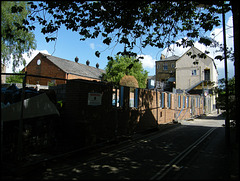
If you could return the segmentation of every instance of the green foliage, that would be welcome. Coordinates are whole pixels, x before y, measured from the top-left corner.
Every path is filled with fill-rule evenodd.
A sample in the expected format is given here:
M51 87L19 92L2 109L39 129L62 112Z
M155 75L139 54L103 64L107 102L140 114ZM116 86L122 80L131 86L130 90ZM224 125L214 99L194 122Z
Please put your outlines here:
M145 88L146 86L146 82L148 74L148 72L142 68L142 63L135 58L136 57L122 56L116 55L114 60L112 57L108 62L108 63L105 69L106 69L105 80L109 82L113 82L114 84L118 85L122 77L126 75L130 75L134 76L137 80L138 82L139 88Z
M22 2L12 1L1 1L1 63L7 65L12 55L13 63L13 72L15 72L16 67L26 64L25 60L22 55L23 53L28 51L31 49L35 49L36 47L35 37L33 33L28 31L28 30L24 25L23 27L23 23L30 24L25 20L30 11L28 7L27 2L21 1Z
M234 77L228 80L229 97L228 95L228 98L229 104L228 102L229 110L229 118L232 120L236 120L236 100L235 95L236 97L235 90L235 77ZM226 93L225 80L224 78L219 80L219 88L217 90L218 96L216 100L217 106L217 107L221 109L226 110L225 106L226 104Z
M214 26L220 25L220 20L218 15L221 11L223 2L219 1L208 2L196 1L115 1L46 1L44 2L29 2L32 12L26 20L25 24L28 29L33 29L29 22L38 22L42 27L41 32L45 35L51 34L46 37L46 41L51 41L56 39L56 37L52 37L52 33L56 32L63 25L68 29L78 32L80 36L80 40L94 39L100 36L103 43L109 46L113 43L124 44L124 51L119 51L118 55L136 56L137 55L133 50L135 46L142 48L149 46L160 48L167 47L179 39L178 34L182 37L187 37L189 38L178 45L191 46L199 38L201 43L208 45L212 42L203 36L207 31L211 31ZM100 58L100 52L96 50L95 55ZM44 16L39 17L42 10ZM51 16L45 16L47 14Z
M6 78L6 83L22 83L23 81L23 75L10 75L10 76ZM22 73L20 70L18 73Z

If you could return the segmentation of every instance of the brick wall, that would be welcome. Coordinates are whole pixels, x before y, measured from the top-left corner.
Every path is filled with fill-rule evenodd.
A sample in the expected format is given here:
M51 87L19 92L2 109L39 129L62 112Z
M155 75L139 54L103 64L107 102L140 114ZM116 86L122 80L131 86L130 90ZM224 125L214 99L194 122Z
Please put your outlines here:
M42 54L38 54L28 65L25 69L25 72L26 70L28 74L32 74L36 75L61 78L65 79L66 77L66 76L65 72L64 72L51 62L44 56ZM39 82L40 85L48 85L48 83L53 81L54 82L57 84L63 84L67 81L62 80L58 80L43 78L27 76L26 82L29 84L36 84ZM37 60L41 59L41 64L39 65L37 64Z
M86 77L81 76L72 74L68 74L66 78L69 79L82 79L92 81L102 81L99 79L97 79Z
M95 143L98 141L107 137L113 137L114 131L114 121L112 117L114 117L114 113L111 109L112 102L112 86L105 84L101 82L95 82L83 80L68 80L66 88L66 92L64 114L64 125L66 125L66 134L74 143L79 144L90 145ZM98 106L94 106L88 105L88 93L92 92L97 93L102 93L102 105Z
M45 78L41 78L37 77L27 76L27 80L26 80L28 84L35 84L39 83L41 85L48 85L48 83L53 82L55 85L64 84L67 82L64 80L55 80L54 78L71 79L81 79L93 81L93 80L97 81L101 81L100 80L81 76L72 74L68 74L62 70L50 61L44 56L42 54L38 54L28 65L25 69L29 75L30 74L43 76L54 77L52 78L54 79ZM40 58L42 64L38 65L37 62Z
M109 140L122 135L130 135L135 132L139 132L153 128L155 128L160 124L165 124L177 119L178 120L191 118L192 116L201 114L203 107L200 101L198 105L196 105L196 99L202 100L202 97L196 96L182 95L164 92L157 92L153 90L141 89L137 89L137 99L138 103L137 107L129 107L129 100L135 98L134 94L129 87L125 87L116 91L120 101L121 106L113 107L112 104L113 91L113 87L112 85L99 82L95 82L79 80L69 80L66 87L65 120L64 118L65 124L66 135L70 137L73 142L77 143L81 142L86 145L90 145L105 139ZM88 106L88 93L93 92L102 93L102 105L98 106ZM121 97L121 92L124 91ZM177 102L181 100L180 104ZM121 98L123 102L121 103Z

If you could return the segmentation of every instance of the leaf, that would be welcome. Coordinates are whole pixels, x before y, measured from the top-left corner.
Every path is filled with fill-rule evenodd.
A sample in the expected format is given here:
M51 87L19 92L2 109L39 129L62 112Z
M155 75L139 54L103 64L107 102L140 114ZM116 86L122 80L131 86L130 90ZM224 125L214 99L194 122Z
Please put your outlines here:
M135 62L139 62L141 58L142 59L145 59L143 58L145 57L141 56L139 57L135 60L133 61Z
M113 61L113 60L112 56L107 56L107 58L109 61Z
M108 37L109 38L104 39L103 42L105 44L109 45L110 44L112 39Z
M192 59L196 58L196 55L194 54L192 55L191 56Z
M35 21L35 18L31 16L30 19L31 21Z
M13 6L11 8L11 13L16 13L17 11L17 5Z
M201 43L207 46L211 45L212 41L208 38L201 37L199 41L199 43Z
M100 52L98 51L97 51L95 53L95 57L96 55L99 59L100 56Z
M199 53L198 56L200 58L205 58L203 59L207 58L206 54L204 53Z
M103 38L104 37L107 37L107 34L106 33L102 33Z
M126 69L130 69L129 70L133 67L134 64L132 63L126 67L128 68Z
M47 37L45 37L47 43L51 40Z
M224 59L223 56L219 55L214 58L217 59L221 61Z

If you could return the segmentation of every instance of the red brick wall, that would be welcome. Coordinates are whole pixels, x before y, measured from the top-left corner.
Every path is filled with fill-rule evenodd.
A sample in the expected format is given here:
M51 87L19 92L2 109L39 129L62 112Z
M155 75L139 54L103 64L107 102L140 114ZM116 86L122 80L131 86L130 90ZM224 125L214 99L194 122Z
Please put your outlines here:
M170 93L171 95L171 100L170 98L171 104L169 108L168 105L168 94L170 94L165 92L163 93L164 99L164 108L160 107L159 106L159 102L157 101L161 100L160 94L161 95L163 95L159 92L157 92L157 98L156 96L156 92L151 90L147 90L141 89L139 91L139 104L138 109L141 110L141 114L149 113L148 114L148 116L144 116L145 120L141 120L145 122L144 126L147 127L155 126L155 123L157 120L158 124L164 124L169 123L176 119L181 120L191 118L192 115L195 116L198 115L203 114L203 109L202 98L198 99L200 100L200 107L195 107L196 105L194 101L194 108L192 109L191 106L191 99L195 99L196 101L196 97L200 97L194 95L192 96L182 95ZM180 95L181 101L180 107L178 107L178 99ZM185 103L182 102L184 101L183 97L185 97ZM188 107L187 104L187 96L188 98ZM191 108L192 110L192 114L191 113Z
M51 62L41 54L38 54L27 66L25 69L26 72L27 70L27 74L31 74L43 76L54 77L66 79L66 74L59 68ZM26 84L37 84L38 80L40 85L48 85L48 82L50 82L55 79L52 79L43 78L27 76ZM63 84L66 82L63 80L55 80L56 84ZM37 60L39 59L41 60L41 64L39 65L37 65Z
M112 85L97 82L74 80L69 80L66 87L66 101L65 105L66 127L67 135L72 135L71 139L76 139L76 142L82 141L89 145L103 138L112 139L114 136L127 135L157 127L160 124L171 123L178 115L178 120L186 119L192 116L190 112L191 106L191 99L195 99L197 96L189 96L189 107L185 102L185 106L183 109L183 95L181 95L181 106L178 108L178 95L171 93L171 107L167 102L169 93L156 92L152 90L138 89L138 107L129 108L130 91L130 87L124 87L123 107L112 108L112 99L113 89ZM88 106L87 101L89 92L97 92L102 93L102 106ZM164 108L158 105L161 98L160 94L164 96ZM202 109L202 105L200 108L195 108L194 115L199 114Z
M81 79L93 81L93 80L97 81L101 81L100 80L86 77L70 74L66 75L68 74L62 70L46 58L42 54L38 54L27 66L25 69L26 72L27 70L27 74L30 74L44 76L60 78L65 79ZM41 78L37 77L27 76L27 84L36 84L39 82L40 85L48 85L49 82L55 82L55 85L61 84L65 84L67 82L64 80L58 80L45 78ZM39 65L37 65L37 60L39 59L41 60L41 64Z
M73 79L82 79L92 81L102 81L99 79L97 79L85 77L71 74L68 74L67 77L67 79L70 79L68 80Z
M88 145L94 144L96 141L96 139L102 139L106 137L113 137L115 129L114 120L114 115L111 109L112 101L111 103L112 90L112 86L108 84L105 84L101 82L94 82L83 80L78 80L68 80L66 87L66 100L64 109L65 119L64 119L66 127L66 135L72 139L76 139L77 143L81 142ZM88 92L102 93L102 105L98 106L92 106L88 105Z

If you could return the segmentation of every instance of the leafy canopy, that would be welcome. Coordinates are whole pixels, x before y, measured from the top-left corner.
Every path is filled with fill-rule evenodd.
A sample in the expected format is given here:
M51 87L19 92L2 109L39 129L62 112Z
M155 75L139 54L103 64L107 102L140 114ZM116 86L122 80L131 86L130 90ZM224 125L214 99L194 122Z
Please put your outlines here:
M26 20L25 25L30 30L34 28L33 23L37 21L42 27L41 32L44 34L47 42L55 40L57 37L53 34L63 25L68 29L78 32L80 36L80 40L93 39L101 36L103 44L109 45L124 44L124 49L118 52L118 55L125 55L134 56L138 55L133 50L134 47L142 48L149 46L160 48L168 47L178 39L178 34L182 37L188 37L188 39L183 39L178 45L192 46L194 41L199 40L199 42L209 45L212 41L204 36L205 32L212 30L214 26L220 25L219 14L223 2L219 1L207 2L209 1L200 1L117 1L53 1L29 2L32 12ZM102 52L96 51L95 54L99 58Z
M143 69L142 64L139 60L138 62L135 57L123 56L116 55L114 59L109 60L109 61L105 69L106 69L106 73L104 76L105 80L109 82L113 82L114 84L119 85L120 80L126 75L131 75L135 77L138 82L139 89L140 88L145 88L146 86L146 82L148 74L148 72L147 71Z
M10 75L10 76L6 78L6 83L22 83L23 81L23 75ZM18 72L15 73L24 73L20 71Z
M36 47L36 43L34 34L27 29L22 28L26 18L30 11L29 10L27 3L27 2L20 1L22 2L6 1L1 1L1 64L8 65L12 54L13 64L13 71L14 73L17 66L21 65L25 65L25 60L22 55L24 53L30 50L31 49L35 49Z
M236 112L236 99L235 82L235 77L232 77L232 78L228 80L228 84L229 94L228 98L229 118L231 120L236 120L237 117ZM226 110L226 93L225 78L219 80L219 86L216 91L217 91L218 97L216 99L216 103L218 108L224 110Z

